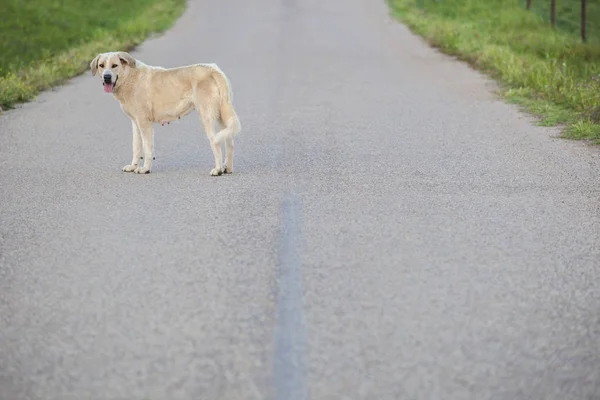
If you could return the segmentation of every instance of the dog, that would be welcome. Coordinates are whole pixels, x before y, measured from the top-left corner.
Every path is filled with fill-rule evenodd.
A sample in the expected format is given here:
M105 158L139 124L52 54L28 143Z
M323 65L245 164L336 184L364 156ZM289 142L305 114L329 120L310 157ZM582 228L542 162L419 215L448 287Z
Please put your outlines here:
M154 136L153 123L165 124L185 116L195 109L210 143L214 157L215 167L210 171L210 175L217 176L233 173L234 137L241 129L241 125L232 103L233 96L229 80L216 64L197 64L173 68L146 65L126 52L119 51L98 54L90 63L92 76L99 75L105 92L110 93L119 101L122 111L132 120L133 142L133 155L131 163L123 167L121 171L147 174L151 172L154 155ZM225 141L225 164L224 166L220 144ZM220 122L221 130L215 134L215 122ZM143 166L139 166L139 159L143 159Z

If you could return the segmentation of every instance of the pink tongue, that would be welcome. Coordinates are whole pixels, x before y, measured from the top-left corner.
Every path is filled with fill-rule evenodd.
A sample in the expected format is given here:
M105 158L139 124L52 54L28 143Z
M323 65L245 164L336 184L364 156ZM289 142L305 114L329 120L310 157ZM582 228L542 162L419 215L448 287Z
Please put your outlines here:
M104 91L107 93L111 93L113 89L114 84L104 84Z

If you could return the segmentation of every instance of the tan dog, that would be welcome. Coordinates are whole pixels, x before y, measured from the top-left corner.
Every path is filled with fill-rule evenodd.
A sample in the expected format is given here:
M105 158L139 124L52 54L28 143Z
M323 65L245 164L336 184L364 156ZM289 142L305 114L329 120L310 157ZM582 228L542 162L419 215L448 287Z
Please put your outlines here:
M90 64L92 75L98 74L103 84L104 91L113 95L120 103L122 110L132 120L133 140L133 156L131 164L122 167L124 172L150 173L154 156L154 138L153 123L165 124L189 114L194 109L198 112L201 122L210 142L216 166L209 173L214 176L233 172L234 136L242 129L232 104L232 94L229 80L216 64L201 64L167 69L160 67L146 65L125 52L111 52L97 55ZM221 141L225 141L226 155L225 166L222 165ZM217 121L221 124L221 129L216 135L214 126ZM137 165L142 157L143 145L143 168Z

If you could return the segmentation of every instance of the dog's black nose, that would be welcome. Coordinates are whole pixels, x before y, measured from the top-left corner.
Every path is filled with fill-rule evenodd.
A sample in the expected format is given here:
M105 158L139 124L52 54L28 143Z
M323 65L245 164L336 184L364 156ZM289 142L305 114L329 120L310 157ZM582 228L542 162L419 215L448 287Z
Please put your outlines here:
M112 81L112 76L107 74L108 75L104 75L103 78L105 83L111 83Z

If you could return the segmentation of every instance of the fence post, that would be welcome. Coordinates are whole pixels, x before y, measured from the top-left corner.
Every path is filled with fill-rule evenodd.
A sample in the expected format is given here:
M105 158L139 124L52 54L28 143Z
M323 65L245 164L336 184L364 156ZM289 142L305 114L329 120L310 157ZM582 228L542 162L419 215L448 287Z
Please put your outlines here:
M551 12L550 18L551 20L551 24L553 28L555 27L556 19L556 0L551 0L551 8L550 12Z
M531 9L532 1L533 0L527 0L526 5L526 9L529 10Z
M584 43L586 42L586 0L581 0L581 38Z

